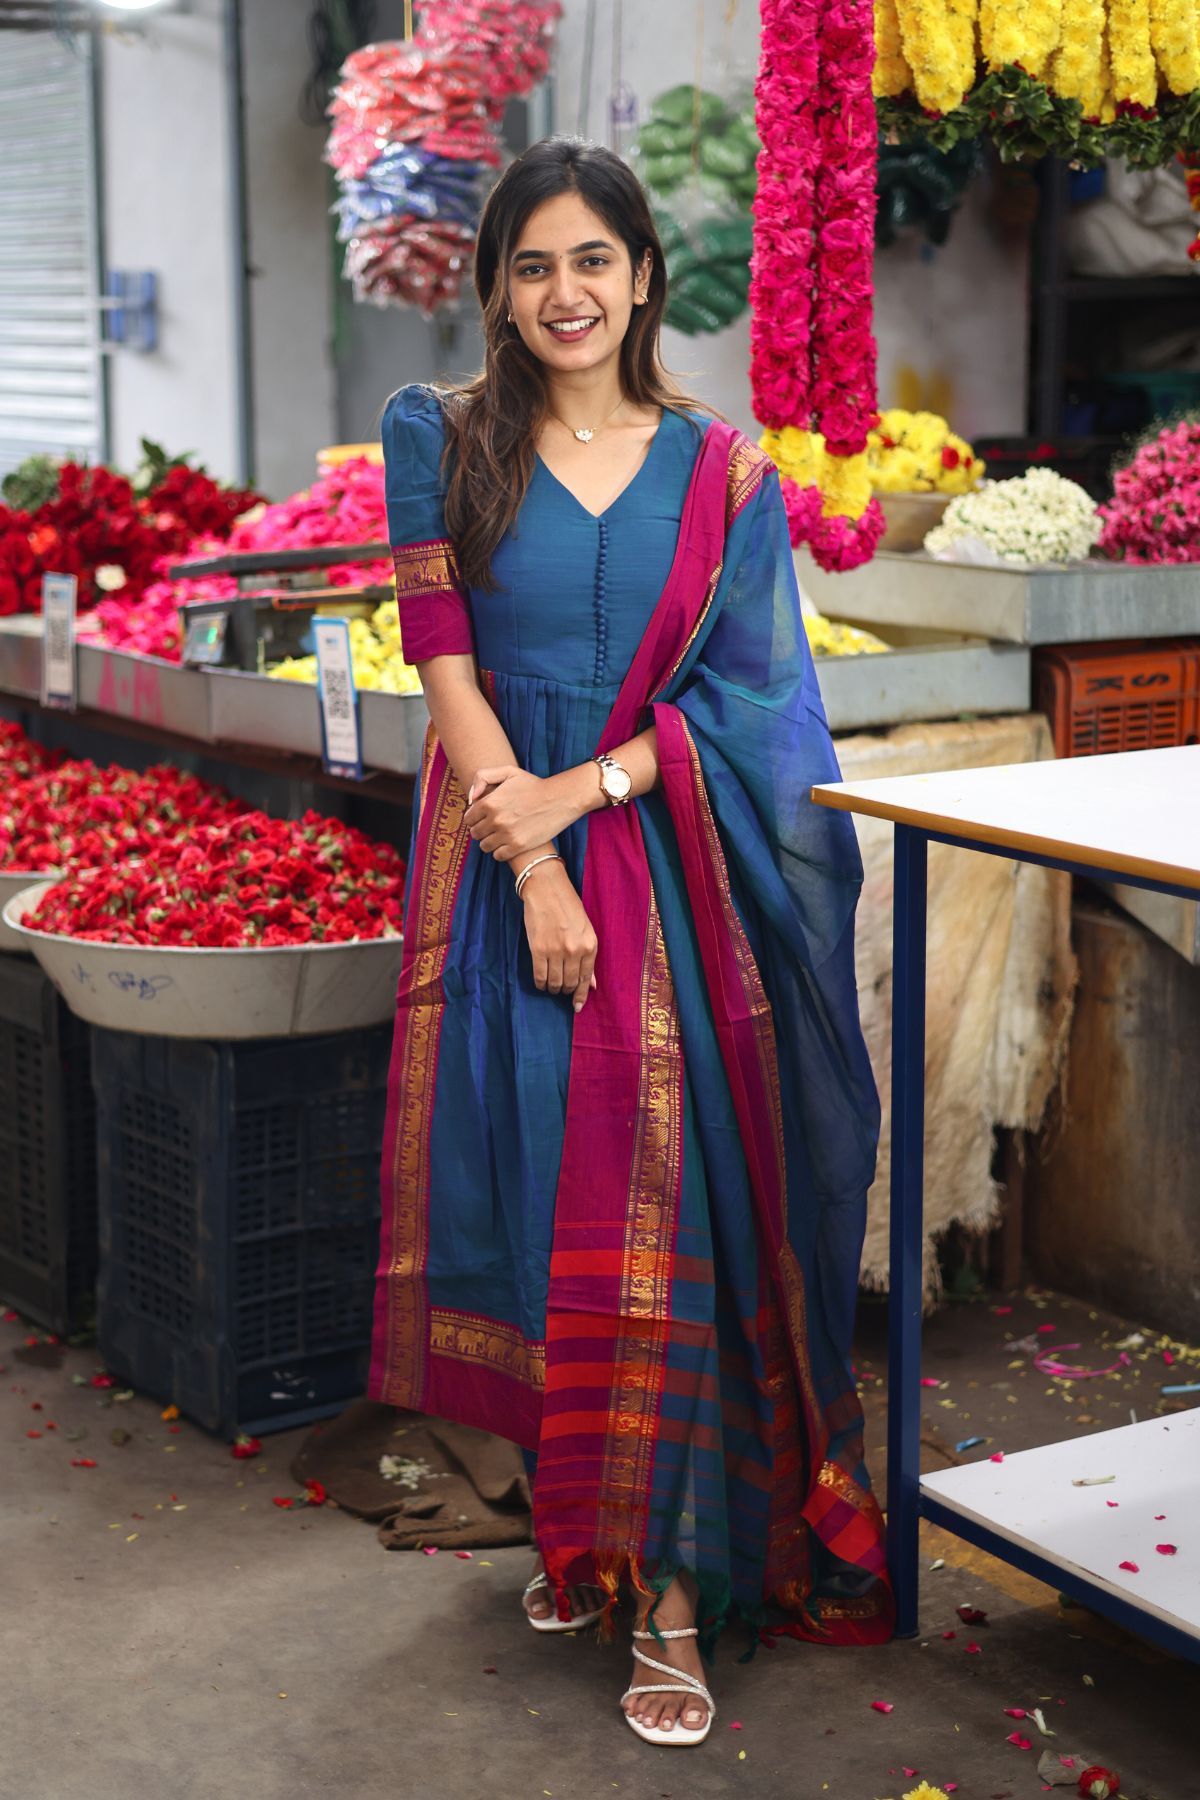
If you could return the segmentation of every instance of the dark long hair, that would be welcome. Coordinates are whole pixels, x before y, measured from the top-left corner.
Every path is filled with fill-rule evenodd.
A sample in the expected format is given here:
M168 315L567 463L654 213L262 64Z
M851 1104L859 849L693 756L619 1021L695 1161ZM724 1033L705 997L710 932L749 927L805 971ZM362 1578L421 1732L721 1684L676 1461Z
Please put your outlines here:
M646 303L635 307L621 349L621 380L626 399L687 413L699 405L678 390L660 361L659 336L668 293L664 257L647 196L629 166L611 150L575 137L555 136L535 144L508 167L487 199L481 220L475 262L475 283L484 318L485 366L473 380L442 391L446 425L446 524L466 584L490 591L494 585L491 564L494 551L519 510L534 469L536 438L548 410L544 364L526 347L515 324L508 324L507 271L529 217L541 204L565 192L575 192L627 247L634 272L648 249L653 259Z

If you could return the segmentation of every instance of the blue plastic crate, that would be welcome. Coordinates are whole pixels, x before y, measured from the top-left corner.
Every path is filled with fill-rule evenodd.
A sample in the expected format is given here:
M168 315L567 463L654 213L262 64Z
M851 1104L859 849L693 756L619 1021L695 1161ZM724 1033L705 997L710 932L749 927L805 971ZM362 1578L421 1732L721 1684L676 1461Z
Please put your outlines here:
M378 1240L380 1159L392 1028L383 1025L365 1032L281 1042L210 1043L98 1031L92 1036L99 1172L101 1268L96 1302L98 1345L110 1370L215 1432L260 1434L328 1416L365 1390Z
M0 1299L52 1332L67 1334L84 1323L91 1311L98 1255L95 1117L89 1058L90 1028L72 1015L37 964L22 955L0 954Z

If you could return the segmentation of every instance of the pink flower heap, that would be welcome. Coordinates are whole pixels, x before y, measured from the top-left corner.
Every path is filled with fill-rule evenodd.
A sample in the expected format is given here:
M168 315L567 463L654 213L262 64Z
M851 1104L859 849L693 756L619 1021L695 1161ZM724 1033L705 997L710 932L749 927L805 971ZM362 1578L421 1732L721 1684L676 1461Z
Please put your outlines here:
M1179 564L1200 562L1200 418L1191 418L1168 427L1138 449L1131 462L1114 475L1114 499L1099 508L1104 527L1098 546L1103 555L1135 564Z
M187 560L226 551L236 553L304 549L333 543L362 544L387 540L383 468L362 457L342 462L306 490L239 520L226 544L200 538L188 545ZM178 662L182 641L179 607L185 602L229 598L237 593L237 581L228 575L198 579L160 580L149 587L138 603L130 605L119 597L101 603L94 612L105 644ZM390 582L394 572L387 556L376 563L333 566L325 572L330 585L353 587Z
M762 0L762 60L756 89L761 143L752 276L752 379L755 413L767 429L761 442L780 468L793 543L808 543L822 568L846 570L870 559L884 530L882 510L873 496L866 460L867 434L876 414L876 357L871 325L877 132L871 84L875 53L872 0Z

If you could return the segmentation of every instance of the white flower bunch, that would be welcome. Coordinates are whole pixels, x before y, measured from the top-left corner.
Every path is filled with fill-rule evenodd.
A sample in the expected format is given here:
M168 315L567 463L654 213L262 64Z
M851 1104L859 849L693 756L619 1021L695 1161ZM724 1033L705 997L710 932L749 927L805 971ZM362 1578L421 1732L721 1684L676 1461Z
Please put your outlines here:
M1048 469L1036 467L1019 478L985 482L978 490L952 499L941 522L925 536L925 549L930 555L945 560L991 560L1020 565L1042 565L1087 559L1103 529L1098 507L1080 486ZM979 556L977 546L992 554Z

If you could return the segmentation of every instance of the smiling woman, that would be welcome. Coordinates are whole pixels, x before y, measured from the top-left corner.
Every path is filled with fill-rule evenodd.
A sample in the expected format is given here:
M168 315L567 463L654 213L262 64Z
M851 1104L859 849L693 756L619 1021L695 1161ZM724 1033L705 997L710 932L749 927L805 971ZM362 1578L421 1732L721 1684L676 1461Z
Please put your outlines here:
M862 873L849 817L811 806L808 789L837 771L802 623L778 475L761 450L674 388L657 354L666 290L662 255L642 188L615 154L574 140L547 140L510 165L484 209L475 273L487 339L484 371L458 390L405 389L390 401L383 424L389 522L406 656L418 663L432 719L414 828L386 1139L372 1396L511 1436L529 1455L540 1564L524 1600L538 1631L608 1624L623 1583L637 1601L634 1682L621 1701L632 1729L655 1744L699 1744L715 1714L696 1640L710 1646L731 1613L830 1643L880 1642L892 1627L881 1521L862 1460L862 1418L847 1357L878 1110L853 989L853 914Z

